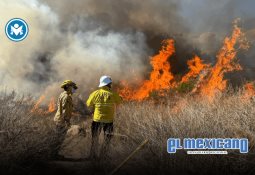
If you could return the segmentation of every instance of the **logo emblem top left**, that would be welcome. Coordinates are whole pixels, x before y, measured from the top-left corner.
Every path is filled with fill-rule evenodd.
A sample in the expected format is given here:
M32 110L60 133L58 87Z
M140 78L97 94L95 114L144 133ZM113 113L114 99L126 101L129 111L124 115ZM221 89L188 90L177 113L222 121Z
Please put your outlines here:
M27 37L29 30L27 23L22 19L18 18L14 18L9 21L8 22L5 27L5 32L8 38L13 41L18 42L23 40Z

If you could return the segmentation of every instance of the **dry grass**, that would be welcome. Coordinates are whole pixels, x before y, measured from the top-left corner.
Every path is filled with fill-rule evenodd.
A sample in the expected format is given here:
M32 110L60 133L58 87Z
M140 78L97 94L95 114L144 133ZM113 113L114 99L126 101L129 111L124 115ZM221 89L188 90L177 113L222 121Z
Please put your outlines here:
M206 99L202 99L194 96L176 96L170 95L166 97L155 100L149 100L142 102L126 102L118 107L115 123L115 132L116 136L112 139L110 154L106 158L93 162L91 168L83 167L77 174L82 173L84 169L105 174L111 170L145 139L149 139L149 144L139 152L125 165L120 169L119 174L167 174L171 173L192 174L245 174L254 174L254 163L255 109L255 103L250 99L243 99L243 94L240 89L239 91L229 91L224 94L218 95L214 102L209 103ZM33 105L33 98L25 97L19 97L14 93L10 94L2 93L0 96L0 128L1 144L0 155L1 169L5 171L3 172L20 169L25 172L23 163L30 166L35 162L42 161L49 161L55 136L52 118L54 114L49 115L30 112ZM249 138L249 145L250 151L248 155L243 155L235 151L230 151L228 155L187 155L185 151L180 150L175 154L168 154L166 150L166 142L169 137L183 138L187 137L218 138L218 137ZM84 149L89 150L90 142L90 136L88 133L86 140L79 143L84 143ZM77 149L74 144L71 149ZM83 148L80 144L79 149ZM85 129L89 132L89 128ZM87 128L89 123L86 124Z
M36 112L32 113L31 110L34 104L33 99L30 97L18 96L15 92L9 93L11 94L3 93L0 94L0 131L1 129L0 138L1 142L0 143L0 170L1 174L11 174L15 172L23 173L30 170L30 168L40 161L48 160L51 155L51 146L54 142L55 136L55 131L51 121L48 115L42 114Z
M140 142L147 138L151 141L145 152L140 154L140 158L136 163L132 164L133 168L138 165L142 165L144 170L149 170L147 174L154 174L150 172L157 172L163 174L174 172L194 174L208 174L210 169L214 173L237 174L245 172L248 173L254 173L254 169L250 168L254 166L254 158L255 114L255 103L250 99L243 99L243 94L240 89L237 93L231 90L226 93L217 96L214 102L208 102L208 100L192 96L185 96L180 98L176 97L166 97L162 99L160 104L153 101L146 101L141 103L133 102L127 103L121 106L116 121L116 128L117 132L127 135L133 142L132 149ZM187 155L185 151L179 150L175 155L171 155L166 152L166 142L169 137L174 138L248 138L250 151L249 155L242 155L236 151L229 151L229 155L225 156L219 155ZM125 146L130 148L130 144L122 146L122 151L128 149Z

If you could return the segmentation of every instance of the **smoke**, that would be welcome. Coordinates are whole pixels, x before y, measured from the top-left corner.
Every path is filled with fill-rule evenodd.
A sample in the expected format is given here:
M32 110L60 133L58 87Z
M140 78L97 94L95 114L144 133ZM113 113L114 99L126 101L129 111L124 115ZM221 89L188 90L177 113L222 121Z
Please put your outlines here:
M120 32L129 31L134 31L151 32L158 35L159 34L174 33L179 30L184 31L184 25L183 21L178 13L180 7L178 1L152 0L143 1L129 0L123 0L119 1L109 0L105 1L101 0L76 0L74 4L72 4L72 8L70 8L70 1L66 0L58 1L43 0L48 4L61 16L60 18L61 22L64 27L69 27L73 23L72 27L73 31L82 30L87 30L89 29L94 30L94 28L101 27L106 31L108 30L112 30Z
M1 41L0 54L0 88L14 89L25 93L29 92L36 95L45 94L49 96L54 96L60 91L59 84L66 79L71 79L78 84L80 93L88 93L97 86L100 76L106 74L112 76L115 83L121 80L133 81L134 77L141 79L149 72L149 57L158 51L162 39L171 37L176 40L177 51L172 64L176 74L185 72L187 68L185 62L195 54L202 55L206 61L214 62L215 54L221 45L223 37L230 33L233 19L240 16L243 21L243 25L252 40L254 40L254 14L252 7L253 1L249 0L243 4L237 0L214 1L206 0L186 0L182 1L174 0L149 0L145 1L125 0L116 1L110 0L78 0L74 1L64 0L1 0L0 5L0 24L6 24L11 18L18 17L27 21L30 29L28 37L21 42L17 43L10 41L2 31L0 34ZM250 61L255 55L253 46L248 53L242 55L243 64L250 67L245 75L252 79L254 61ZM1 30L4 31L4 25L0 25Z
M254 60L255 54L255 50L254 46L255 38L254 32L255 26L255 19L254 12L252 9L255 5L255 1L251 0L240 1L236 0L217 0L213 1L207 0L197 0L195 1L189 2L189 7L186 6L185 10L188 14L186 16L185 20L189 21L188 25L193 27L190 27L190 33L188 41L201 51L204 55L205 54L203 58L210 58L208 59L211 63L215 63L215 56L217 53L225 36L228 36L231 31L232 22L237 18L240 18L241 20L240 26L246 34L247 38L250 42L250 47L248 51L243 52L239 52L238 56L237 56L243 68L243 70L233 74L229 76L232 83L239 84L245 80L255 80L255 64Z
M105 74L110 75L117 81L121 79L131 79L133 73L138 76L143 74L145 67L142 63L143 59L148 57L149 50L145 42L145 37L143 33L138 31L121 33L121 32L110 31L105 32L100 26L92 30L89 21L83 21L81 29L74 30L73 26L75 22L70 22L68 26L61 21L61 15L56 13L47 5L35 0L25 1L12 1L1 1L0 6L6 8L2 8L0 13L1 19L1 23L4 23L10 19L17 16L27 21L29 25L30 31L29 35L24 41L17 43L10 41L1 33L2 42L0 50L1 56L0 67L1 73L0 77L2 88L14 89L23 92L31 92L37 95L41 94L54 95L59 91L59 84L66 79L70 79L76 82L80 88L82 93L90 91L92 87L96 87L100 76ZM16 9L14 12L10 13L10 9Z
M9 1L1 1L0 3L1 11L0 9L1 24L6 24L8 20L15 17L19 17L24 19L29 23L30 31L28 38L23 41L19 43L15 43L11 41L5 36L4 29L5 25L1 25L1 31L2 31L0 35L1 39L0 56L1 57L0 66L1 73L0 78L2 87L4 86L10 89L21 90L24 92L37 92L45 82L44 80L39 84L37 84L38 81L32 76L34 71L35 77L41 75L43 80L48 77L49 81L51 80L51 73L46 71L50 70L52 65L46 61L46 66L43 62L39 57L44 54L48 52L53 52L59 49L60 45L55 45L56 41L61 40L61 36L59 32L55 28L58 24L58 20L56 15L51 11L49 7L40 4L36 1L18 1L11 0ZM47 18L49 14L51 17Z

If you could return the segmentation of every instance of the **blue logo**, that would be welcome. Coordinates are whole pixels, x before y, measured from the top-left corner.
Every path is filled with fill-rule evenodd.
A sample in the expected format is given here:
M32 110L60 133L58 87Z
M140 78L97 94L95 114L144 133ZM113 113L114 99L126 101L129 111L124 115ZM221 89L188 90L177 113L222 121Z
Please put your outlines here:
M23 40L27 37L29 30L27 23L22 19L18 18L14 18L9 21L8 22L5 27L5 32L8 38L13 41L18 42Z
M180 149L189 150L199 150L197 151L189 151L186 153L191 154L227 154L227 150L239 150L240 153L248 153L249 148L248 147L248 139L244 138L193 138L184 138L182 143L180 138L169 138L167 142L167 152L170 153L176 153L176 151ZM225 150L221 152L219 150ZM216 150L217 151L210 151L212 150Z

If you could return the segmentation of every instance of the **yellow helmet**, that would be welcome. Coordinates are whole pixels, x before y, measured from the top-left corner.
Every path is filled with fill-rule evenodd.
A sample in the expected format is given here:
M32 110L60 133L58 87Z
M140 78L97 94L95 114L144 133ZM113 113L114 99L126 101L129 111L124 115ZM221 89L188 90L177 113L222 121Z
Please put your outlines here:
M63 87L67 85L68 86L73 86L74 89L78 89L77 85L72 81L70 80L66 80L61 84L61 88L65 88Z

